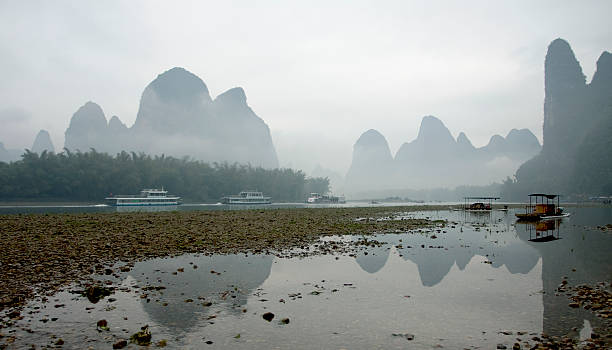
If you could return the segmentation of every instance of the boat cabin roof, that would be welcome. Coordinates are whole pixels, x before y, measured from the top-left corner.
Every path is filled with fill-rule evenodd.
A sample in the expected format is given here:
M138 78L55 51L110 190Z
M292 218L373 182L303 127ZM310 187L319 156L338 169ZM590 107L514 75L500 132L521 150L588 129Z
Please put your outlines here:
M244 197L245 196L262 196L263 194L262 192L256 191L241 191L239 195Z
M496 200L500 199L500 197L464 197L465 200Z
M556 194L548 194L536 193L535 193L527 195L530 197L545 197L549 199L554 199L560 195Z
M164 190L164 189L144 189L140 191L143 193L166 193L169 192Z

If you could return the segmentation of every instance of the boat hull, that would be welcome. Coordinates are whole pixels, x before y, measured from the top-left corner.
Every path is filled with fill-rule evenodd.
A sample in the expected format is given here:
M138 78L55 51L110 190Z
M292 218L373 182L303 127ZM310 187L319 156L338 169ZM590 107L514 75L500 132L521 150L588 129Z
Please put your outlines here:
M566 213L558 215L545 216L541 217L541 220L551 220L563 218L571 216L570 215L570 213Z
M169 203L149 203L129 204L109 204L112 206L120 207L127 206L131 207L146 206L174 206L179 205L181 204L176 202L172 203L171 202Z
M271 204L271 200L253 201L249 201L229 200L223 200L222 202L223 204L232 205L258 205Z
M532 221L547 220L551 220L563 218L568 217L572 214L566 213L558 215L544 215L531 213L525 214L518 214L518 213L514 215L521 221Z

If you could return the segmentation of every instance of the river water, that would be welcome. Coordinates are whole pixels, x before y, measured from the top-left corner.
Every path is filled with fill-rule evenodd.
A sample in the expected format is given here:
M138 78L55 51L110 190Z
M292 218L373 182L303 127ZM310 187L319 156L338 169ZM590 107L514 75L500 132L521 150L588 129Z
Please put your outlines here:
M405 202L395 202L373 203L366 201L351 201L341 204L318 204L296 203L277 203L262 205L227 205L219 203L217 204L187 204L163 206L125 206L119 207L102 204L66 204L30 203L17 205L8 203L0 204L0 215L13 214L48 214L71 213L103 213L126 212L149 212L172 211L195 211L218 210L237 210L260 209L303 208L323 208L332 207L336 208L349 207L368 207L391 206L412 206L435 205L452 205L463 204L458 202L437 202L427 203Z
M566 276L570 285L612 281L612 234L596 228L612 222L612 207L595 208L569 208L570 218L539 225L515 223L513 212L469 213L453 211L412 212L403 214L409 217L425 217L448 222L434 236L417 232L366 236L377 245L361 246L352 254L320 255L307 257L280 258L268 255L185 255L147 260L135 264L131 271L114 276L95 276L119 287L116 292L94 304L66 290L44 300L39 298L25 307L24 319L2 334L16 336L16 341L9 348L52 345L61 337L65 348L109 348L120 339L127 339L144 325L149 326L154 344L164 338L168 348L307 349L458 349L495 348L499 343L511 348L515 342L522 343L543 332L552 335L569 335L577 339L585 337L603 321L588 310L570 308L568 296L555 290ZM96 331L96 322L107 319L110 330ZM364 237L346 236L326 238L341 241L355 241ZM267 311L275 315L270 323L262 318ZM158 290L143 287L164 287Z

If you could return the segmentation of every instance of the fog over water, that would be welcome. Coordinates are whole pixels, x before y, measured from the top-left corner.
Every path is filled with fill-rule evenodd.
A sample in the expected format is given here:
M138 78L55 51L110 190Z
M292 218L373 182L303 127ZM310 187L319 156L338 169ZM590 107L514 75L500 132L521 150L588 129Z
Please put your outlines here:
M250 109L268 125L280 166L301 169L310 174L316 167L345 176L351 165L354 144L363 132L374 128L386 137L393 156L405 142L416 140L422 117L431 115L440 119L455 138L463 131L476 148L484 147L495 133L505 137L511 130L527 128L542 142L544 88L544 58L548 44L560 36L570 43L588 81L592 78L598 56L612 44L608 15L612 9L609 1L564 2L553 1L497 3L482 1L463 3L445 1L434 4L402 1L314 2L295 4L266 1L254 3L246 1L215 2L107 1L102 2L38 1L19 2L8 1L0 3L0 140L8 150L30 148L40 129L48 130L56 151L61 150L72 115L89 100L101 105L107 120L116 115L129 128L135 123L143 89L160 74L174 67L183 67L204 81L213 99L233 87L243 87ZM493 164L509 164L507 159L497 159Z

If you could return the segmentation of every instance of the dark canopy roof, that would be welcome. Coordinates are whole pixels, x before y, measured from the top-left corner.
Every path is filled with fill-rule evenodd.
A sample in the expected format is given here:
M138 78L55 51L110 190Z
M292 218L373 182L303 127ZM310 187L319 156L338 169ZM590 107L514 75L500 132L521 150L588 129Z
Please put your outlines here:
M549 194L536 193L532 194L529 194L529 197L535 196L538 197L545 197L549 199L553 199L559 196L560 195L554 194Z

